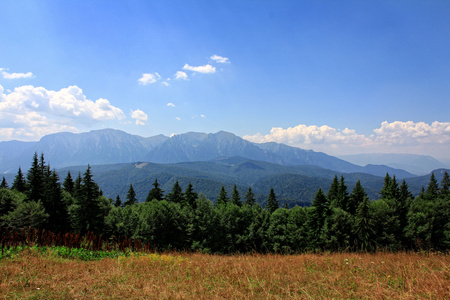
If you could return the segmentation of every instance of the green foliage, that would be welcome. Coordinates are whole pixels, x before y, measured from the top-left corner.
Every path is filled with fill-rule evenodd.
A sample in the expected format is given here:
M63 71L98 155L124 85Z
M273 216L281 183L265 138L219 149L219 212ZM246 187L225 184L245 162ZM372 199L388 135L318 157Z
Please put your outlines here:
M279 205L273 188L271 188L269 194L267 202L266 209L270 212L268 213L273 213L274 211L278 209Z
M3 224L13 229L20 230L31 227L32 228L42 228L47 221L49 216L45 211L45 209L40 201L37 202L33 201L24 201L19 203L15 209L2 217L1 218Z
M132 184L130 184L129 191L128 189L126 200L123 204L123 206L127 206L131 205L139 203L138 202L136 196L136 192L135 192Z

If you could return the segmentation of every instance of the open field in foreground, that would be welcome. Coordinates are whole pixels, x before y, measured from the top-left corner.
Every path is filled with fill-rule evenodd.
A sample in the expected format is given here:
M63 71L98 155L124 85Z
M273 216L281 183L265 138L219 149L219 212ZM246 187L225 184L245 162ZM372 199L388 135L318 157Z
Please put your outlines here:
M240 255L228 256L193 254L148 254L93 261L71 260L58 257L48 252L44 254L28 249L15 256L0 260L0 297L6 299L278 299L282 298L315 299L450 299L450 256L432 254L398 253L358 254L353 253L323 254L308 254L287 256L277 255Z

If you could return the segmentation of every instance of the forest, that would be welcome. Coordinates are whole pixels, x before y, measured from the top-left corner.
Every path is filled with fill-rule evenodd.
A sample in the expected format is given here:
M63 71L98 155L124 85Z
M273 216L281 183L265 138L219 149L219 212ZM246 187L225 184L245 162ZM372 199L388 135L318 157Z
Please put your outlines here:
M3 177L0 188L0 227L18 230L36 228L56 233L74 232L83 235L90 233L109 239L116 237L126 237L148 243L158 250L184 250L208 253L291 253L333 251L372 251L433 250L447 252L450 247L450 179L446 171L440 184L433 175L417 197L413 197L405 181L399 183L394 176L386 174L379 200L370 200L359 180L350 192L343 176L335 176L327 192L319 188L310 207L280 207L274 189L268 186L267 206L263 207L257 203L251 188L244 195L240 195L235 185L231 192L222 187L214 202L195 191L195 187L190 183L183 189L177 180L170 191L163 192L156 177L149 191L145 202L138 203L132 183L125 199L105 197L100 187L95 181L90 167L73 177L69 171L62 182L56 172L45 161L44 156L34 153L31 166L26 175L19 169L10 187Z

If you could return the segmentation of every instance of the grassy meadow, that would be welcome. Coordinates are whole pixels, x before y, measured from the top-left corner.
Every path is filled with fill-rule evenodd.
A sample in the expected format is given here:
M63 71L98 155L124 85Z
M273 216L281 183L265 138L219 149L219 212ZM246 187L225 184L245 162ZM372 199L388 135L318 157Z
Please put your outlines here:
M0 259L0 298L5 299L450 299L450 256L433 253L385 253L369 254L351 253L284 255L211 255L195 253L134 253L113 258L108 257L94 260L65 258L51 249L44 251L31 247Z

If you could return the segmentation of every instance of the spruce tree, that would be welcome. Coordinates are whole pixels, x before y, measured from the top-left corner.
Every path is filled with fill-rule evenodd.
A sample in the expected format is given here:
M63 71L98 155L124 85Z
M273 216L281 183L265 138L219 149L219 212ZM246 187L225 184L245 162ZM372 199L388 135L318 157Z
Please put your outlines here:
M450 180L449 175L447 171L445 171L441 182L441 187L439 193L444 196L448 195L449 194Z
M227 204L229 200L227 194L226 190L225 190L224 186L222 186L218 197L216 202L216 206L225 205Z
M33 158L32 164L27 174L27 185L26 192L28 200L37 202L43 198L44 190L44 185L43 170L40 165L37 153L35 151Z
M69 194L73 195L74 189L74 182L71 175L70 170L67 174L63 183L64 190L68 192Z
M0 185L0 189L8 189L9 187L7 182L4 176L3 177L3 178Z
M182 203L184 199L183 196L183 194L181 186L179 184L178 179L174 184L171 192L167 196L167 200L170 202L178 203Z
M329 189L327 196L327 198L330 203L334 203L338 202L339 194L339 183L337 175L336 174Z
M155 199L159 201L163 200L164 195L164 191L161 189L157 179L156 178L153 184L152 183L153 187L149 192L146 199L146 202L149 202Z
M232 203L238 206L242 206L242 204L240 198L239 192L238 192L236 184L235 184L233 188L232 195Z
M355 215L358 207L364 200L364 198L367 198L367 195L364 189L361 184L360 180L358 180L350 196L346 206L346 211L350 213L351 215Z
M435 177L434 173L431 173L430 180L429 182L425 193L427 197L429 200L433 200L437 197L439 189L438 183Z
M370 215L370 202L368 197L364 197L361 203L360 202L356 211L355 224L355 230L357 242L357 245L359 249L364 251L368 251L372 250L373 245L372 241L374 233L373 226L373 222Z
M252 191L251 187L249 187L247 192L245 196L245 203L246 205L250 205L251 206L256 204L255 196L253 192Z
M122 207L122 202L119 194L118 194L114 203L114 206L117 207Z
M138 202L137 200L135 191L132 184L130 184L129 191L128 189L126 200L123 205L124 207L135 204Z
M12 189L16 190L22 193L24 193L26 189L26 181L24 176L22 172L20 166L13 182Z
M184 199L185 203L191 206L191 207L195 208L195 204L196 200L198 197L198 195L193 188L193 186L191 182L189 182L188 186L184 194Z
M273 188L271 188L269 194L267 203L266 208L269 212L269 213L273 213L275 210L279 208L279 205Z

